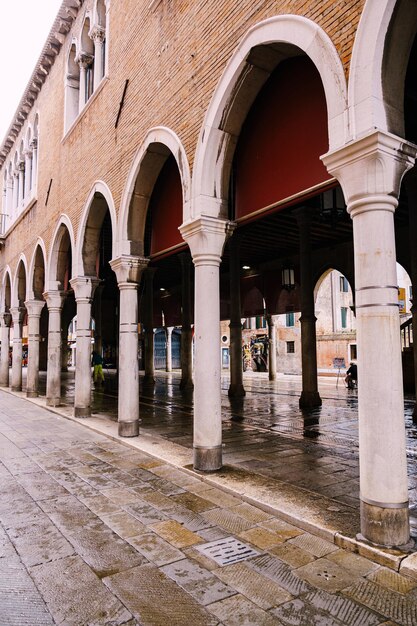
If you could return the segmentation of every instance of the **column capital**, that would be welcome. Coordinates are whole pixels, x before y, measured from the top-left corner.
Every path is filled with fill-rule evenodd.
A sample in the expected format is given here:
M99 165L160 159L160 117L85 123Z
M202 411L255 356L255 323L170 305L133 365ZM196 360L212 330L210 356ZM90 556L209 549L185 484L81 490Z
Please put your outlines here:
M26 161L22 160L18 162L17 167L19 172L24 172L25 170L25 162Z
M24 315L26 311L25 307L14 307L10 309L11 317L12 315L13 324L19 324L23 321Z
M140 282L143 271L147 267L149 260L147 258L130 255L121 255L121 256L111 260L110 265L116 276L119 286L130 283L137 284Z
M45 304L45 300L41 300L33 299L35 300L31 300L25 301L25 304L29 317L40 317L43 308Z
M94 25L89 32L89 35L96 45L96 43L101 44L104 42L106 34L105 28L102 27L98 25Z
M369 209L384 209L394 212L397 205L401 181L403 176L414 164L417 151L417 146L401 138L389 133L376 130L369 134L334 151L326 153L321 158L329 173L337 178L342 187L347 205L347 209L353 218L357 213Z
M75 297L77 301L82 300L87 300L91 301L94 295L95 290L98 285L100 281L96 276L79 276L70 280L71 287L74 289Z
M38 146L38 140L35 136L31 141L30 144L30 148L31 146L32 150L36 150Z
M87 53L88 52L81 51L75 60L79 65L81 70L82 69L86 69L92 64L94 59L94 55Z
M199 217L184 223L179 228L182 236L189 246L192 254L194 265L220 265L223 250L226 240L232 233L236 225L232 221L206 216L199 216Z
M43 297L44 297L47 304L48 310L61 310L63 306L65 300L66 294L64 291L58 290L52 290L43 293Z
M9 312L2 312L0 315L0 323L1 327L10 327L12 319L11 313Z

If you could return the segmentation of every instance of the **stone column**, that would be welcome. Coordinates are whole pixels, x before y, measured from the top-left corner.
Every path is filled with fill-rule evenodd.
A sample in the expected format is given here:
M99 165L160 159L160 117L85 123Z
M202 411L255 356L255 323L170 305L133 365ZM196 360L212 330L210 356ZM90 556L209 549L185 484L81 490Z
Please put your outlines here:
M181 234L190 247L195 267L195 335L194 400L194 468L203 471L213 471L219 469L222 464L221 385L220 325L219 267L226 237L231 228L231 223L225 220L204 216L200 216L192 221L184 223L180 228Z
M165 328L166 340L166 372L172 372L172 332L174 327L167 327Z
M144 325L144 365L145 369L144 384L155 384L154 352L154 340L153 317L153 280L156 269L147 267L144 273L144 305L143 309Z
M29 149L25 153L25 169L24 194L25 198L29 198L31 190L32 184L32 153Z
M30 146L32 149L32 159L31 180L31 188L34 189L37 185L38 158L38 140L36 137L31 140Z
M13 337L12 368L12 376L11 387L12 391L22 391L22 324L25 312L25 307L15 307L10 310L12 316L13 324Z
M37 397L39 394L39 358L40 336L40 318L42 310L45 304L45 300L38 300L34 300L26 301L25 304L28 315L28 355L27 378L27 389L26 393L27 397Z
M322 403L318 390L317 371L316 322L314 299L314 289L312 275L311 238L310 232L311 228L311 209L306 207L295 211L299 228L300 246L300 274L301 328L302 374L302 391L299 403L300 408L313 408L321 405Z
M90 35L94 42L94 83L93 87L95 91L102 79L104 75L103 58L103 47L105 39L105 29L97 25L92 28Z
M95 290L100 280L94 276L79 276L69 281L74 290L77 307L76 353L75 388L74 417L87 417L91 415L91 384L92 380L91 369L91 356L92 352L91 333L91 306Z
M9 387L9 356L10 338L10 334L11 314L7 312L3 312L0 316L1 334L1 346L0 369L0 387Z
M181 342L181 368L182 374L180 384L180 389L185 390L191 390L194 386L192 376L192 370L193 366L192 359L192 345L193 339L191 321L192 317L191 312L191 286L190 275L191 257L185 253L179 254L182 272L182 319Z
M19 179L17 171L13 172L13 184L12 205L12 212L13 218L17 213L18 200L19 192Z
M43 295L47 303L49 317L48 318L48 348L47 371L46 402L48 406L59 406L61 401L61 373L62 351L62 344L61 323L62 309L65 298L64 292L56 290L44 293Z
M18 191L18 204L20 207L23 203L24 198L25 182L25 162L21 160L18 164L18 176L19 180Z
M86 73L88 68L93 61L94 57L87 53L81 52L76 60L78 62L80 70L79 95L79 112L81 112L84 107L86 103L87 95Z
M229 397L241 397L245 396L245 390L243 384L243 366L242 343L241 301L240 288L240 266L239 241L236 234L230 240L229 244L230 256L230 322L229 326L230 330L230 384L228 392Z
M125 255L109 262L116 275L120 292L120 310L119 323L120 327L119 344L119 378L118 401L118 431L120 436L127 437L137 436L139 432L139 383L138 360L138 285L148 260L146 259Z
M394 224L394 213L397 206L402 175L414 164L415 147L394 135L375 131L361 139L322 157L328 171L338 179L344 191L348 211L353 221L356 298L356 315L358 358L358 378L361 528L362 535L371 542L386 546L401 546L409 541L409 519L401 351Z
M267 315L268 332L269 346L269 381L276 381L277 369L277 348L276 325L276 321L274 315Z

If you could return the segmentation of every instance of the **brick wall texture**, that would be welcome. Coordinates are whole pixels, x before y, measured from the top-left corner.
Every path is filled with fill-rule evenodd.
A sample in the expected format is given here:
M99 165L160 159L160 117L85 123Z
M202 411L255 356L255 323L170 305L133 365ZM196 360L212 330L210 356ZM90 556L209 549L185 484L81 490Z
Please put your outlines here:
M63 212L69 216L76 234L81 214L94 181L101 180L108 184L118 211L122 192L135 154L149 128L161 125L172 129L180 138L192 169L197 140L209 103L226 65L240 41L250 27L266 18L289 13L307 17L321 26L334 43L348 75L354 37L365 0L310 1L300 0L163 0L151 10L149 0L111 0L109 16L108 61L108 76L69 133L64 137L64 87L67 57L73 32L78 34L86 11L92 8L92 0L85 1L28 117L32 120L36 111L39 115L39 169L37 202L16 226L6 241L0 259L1 271L9 264L14 273L20 253L24 253L30 263L38 236L44 240L48 254L58 218ZM129 85L119 124L115 130L115 122L126 78ZM53 179L47 206L45 202L48 186Z

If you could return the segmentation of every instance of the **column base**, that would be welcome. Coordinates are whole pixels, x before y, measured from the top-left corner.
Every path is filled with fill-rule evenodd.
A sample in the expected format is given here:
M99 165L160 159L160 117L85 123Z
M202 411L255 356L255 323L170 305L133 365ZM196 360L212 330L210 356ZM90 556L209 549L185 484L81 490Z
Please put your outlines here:
M54 397L50 398L47 397L46 402L46 404L47 406L56 407L60 406L61 402L61 398Z
M213 472L222 468L222 445L210 447L196 446L194 448L194 469L206 472Z
M246 392L243 385L241 384L231 384L229 387L228 392L228 396L234 398L244 397L246 394Z
M139 435L139 421L137 420L133 422L118 422L118 435L122 437L135 437Z
M22 391L22 387L21 385L19 386L11 386L11 391L14 392L20 392Z
M34 398L39 396L39 393L36 391L27 391L26 396L29 398Z
M308 409L309 408L314 408L318 407L322 405L322 401L318 391L302 391L299 401L299 407Z
M4 382L0 382L0 387L6 388L9 387L9 383L7 382L8 383Z
M361 537L375 545L391 548L403 548L409 545L410 537L409 512L408 504L394 508L390 508L389 504L385 507L369 504L361 500L360 503L361 528Z
M79 418L90 417L91 415L91 407L74 407L74 416Z

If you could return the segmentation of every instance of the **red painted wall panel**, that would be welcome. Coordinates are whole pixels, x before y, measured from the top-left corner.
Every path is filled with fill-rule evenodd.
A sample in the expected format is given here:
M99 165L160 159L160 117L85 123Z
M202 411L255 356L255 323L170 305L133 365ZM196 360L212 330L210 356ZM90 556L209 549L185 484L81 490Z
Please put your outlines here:
M151 212L152 228L150 254L154 255L160 252L183 242L181 235L178 228L182 223L183 206L182 197L182 188L180 176L176 162L174 157L169 157L161 170L149 203L149 211Z
M235 156L236 196L236 218L243 217L331 178L318 157L328 151L327 112L324 92L319 74L311 61L306 57L297 57L282 62L272 74L256 99L243 126Z

